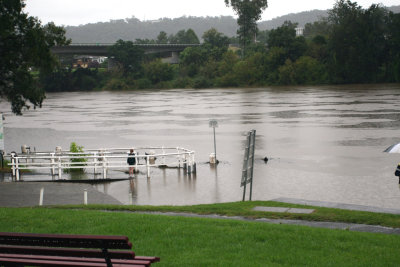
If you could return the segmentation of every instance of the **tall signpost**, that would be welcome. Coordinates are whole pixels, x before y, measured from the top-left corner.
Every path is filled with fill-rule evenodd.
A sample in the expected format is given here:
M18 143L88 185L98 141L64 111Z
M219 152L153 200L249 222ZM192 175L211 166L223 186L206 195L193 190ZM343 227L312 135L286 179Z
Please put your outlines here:
M215 128L218 127L218 123L217 120L213 119L209 121L209 125L210 129L211 127L213 128L214 140L214 152L215 162L213 163L217 164L218 163L216 151L216 143Z
M1 164L1 168L3 168L4 164L3 160L4 146L4 134L3 119L3 115L4 114L0 113L0 154Z
M244 156L243 166L242 173L241 186L243 186L243 201L245 201L246 190L246 186L249 182L250 184L250 192L249 199L251 202L252 198L252 192L253 178L254 160L255 142L256 130L251 130L247 135L245 151Z

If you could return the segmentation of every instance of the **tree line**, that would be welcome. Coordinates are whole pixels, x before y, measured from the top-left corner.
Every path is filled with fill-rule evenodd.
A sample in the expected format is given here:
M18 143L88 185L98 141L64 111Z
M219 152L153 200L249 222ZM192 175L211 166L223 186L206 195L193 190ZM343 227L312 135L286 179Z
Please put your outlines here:
M400 14L395 14L380 5L372 5L366 9L361 8L357 3L345 0L339 0L329 12L327 17L313 23L306 23L303 36L296 36L297 24L287 21L277 28L267 31L259 31L255 28L247 27L252 31L242 32L244 27L239 27L238 34L239 38L230 38L214 29L207 30L201 37L204 41L200 46L186 48L179 56L180 61L179 65L170 65L153 56L148 56L139 48L134 46L135 42L119 40L110 50L110 55L118 64L118 68L112 72L106 73L95 70L81 70L74 72L68 70L70 76L67 80L76 82L70 88L86 90L96 89L101 90L122 90L152 88L194 88L283 85L298 85L400 82ZM155 40L136 40L136 43L199 43L199 39L192 29L179 31L176 35L167 36L165 32L161 32ZM61 82L61 76L44 82L47 91L64 91L66 82ZM240 48L228 47L231 42L239 42ZM60 68L57 75L68 71Z

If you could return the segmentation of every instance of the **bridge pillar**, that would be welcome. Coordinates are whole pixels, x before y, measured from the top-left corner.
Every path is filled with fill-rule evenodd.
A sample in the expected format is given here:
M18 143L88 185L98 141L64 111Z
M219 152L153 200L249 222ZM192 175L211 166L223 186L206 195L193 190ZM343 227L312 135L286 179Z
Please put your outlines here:
M163 64L164 63L177 64L179 63L179 52L171 52L171 57L165 58L162 59Z

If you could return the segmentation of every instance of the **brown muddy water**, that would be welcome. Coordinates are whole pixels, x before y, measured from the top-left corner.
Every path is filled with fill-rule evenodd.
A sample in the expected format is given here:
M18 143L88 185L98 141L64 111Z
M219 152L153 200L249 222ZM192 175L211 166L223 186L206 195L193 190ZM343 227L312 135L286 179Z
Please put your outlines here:
M154 205L178 205L238 201L242 199L241 172L246 132L252 129L257 130L253 194L253 200L266 200L283 197L364 205L389 208L400 208L400 188L394 171L400 159L400 154L389 154L381 152L387 147L400 141L400 85L353 85L347 86L256 88L251 89L147 90L128 92L53 93L47 95L43 108L25 111L23 116L12 116L8 103L0 102L0 109L5 115L5 152L20 151L21 145L25 144L39 151L54 150L57 145L67 150L70 143L75 142L87 148L157 146L182 147L196 151L197 175L187 175L176 169L152 169L151 178L147 179L145 172L137 174L132 183L125 181L94 185L97 189L110 195L125 204ZM214 151L212 131L208 124L210 119L216 119L220 126L216 128L217 154L221 163L214 169L208 164L209 154ZM113 172L113 178L128 178L126 172ZM261 159L266 156L270 158L268 165ZM133 191L131 200L129 191Z

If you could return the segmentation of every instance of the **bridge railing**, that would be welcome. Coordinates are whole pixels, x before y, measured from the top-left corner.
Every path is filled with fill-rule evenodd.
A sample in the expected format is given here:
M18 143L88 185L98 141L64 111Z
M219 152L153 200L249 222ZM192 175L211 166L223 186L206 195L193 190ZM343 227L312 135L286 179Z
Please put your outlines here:
M150 178L150 169L153 167L172 167L183 168L188 174L196 172L195 152L184 148L176 147L142 147L134 149L136 153L135 156L129 156L128 152L130 148L92 149L86 150L80 153L65 151L43 152L36 152L18 155L14 152L9 155L11 162L10 164L12 171L13 180L20 181L20 170L49 170L52 176L62 180L62 175L66 170L77 169L83 169L87 171L93 170L93 174L102 174L102 178L106 180L108 170L115 169L125 169L130 167L127 163L127 158L132 157L136 158L136 169L144 168L147 172L147 177ZM78 161L82 159L85 161Z
M201 45L199 44L139 44L133 43L134 46L153 47L189 47L194 46L192 47L199 46ZM71 46L111 46L116 44L114 43L72 43L68 45Z

